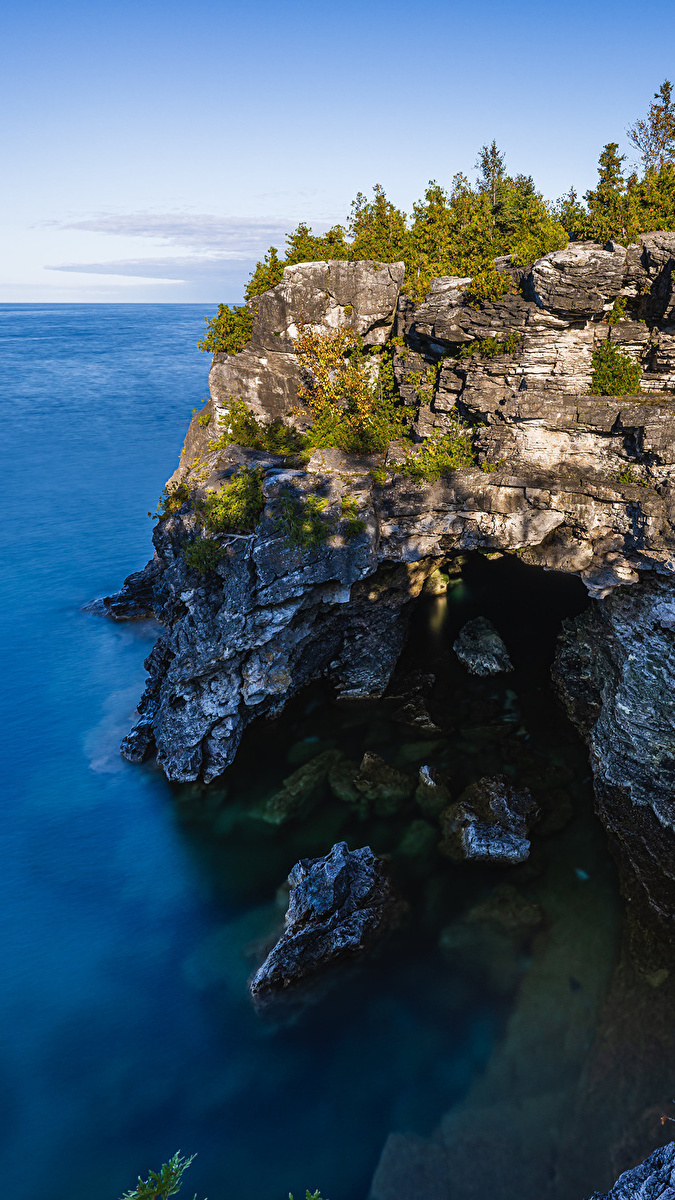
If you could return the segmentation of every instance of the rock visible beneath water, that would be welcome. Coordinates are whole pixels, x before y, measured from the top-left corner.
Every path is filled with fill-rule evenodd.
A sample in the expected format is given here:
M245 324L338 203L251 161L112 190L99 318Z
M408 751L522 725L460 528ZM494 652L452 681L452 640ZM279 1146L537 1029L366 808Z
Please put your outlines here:
M413 792L414 784L412 778L386 763L379 755L366 751L361 762L358 773L354 780L354 785L357 790L374 808L375 813L379 816L387 816L397 812Z
M505 645L493 624L487 618L479 617L466 623L453 644L453 648L458 657L472 675L486 676L512 671L513 667Z
M440 727L432 720L425 698L421 695L415 695L393 713L393 720L398 723L407 725L425 733L436 734L441 732Z
M438 769L428 765L422 765L419 770L418 783L415 794L415 799L418 806L425 815L431 817L438 817L443 810L447 808L451 801L451 795L444 776Z
M255 1002L263 1004L277 993L292 987L335 962L358 955L370 948L396 924L402 912L402 906L393 892L385 863L367 846L350 852L345 842L338 842L324 858L300 860L289 874L290 892L284 932L250 982L250 992Z
M370 806L367 798L355 787L355 780L359 772L359 764L340 756L330 768L328 775L329 786L335 798L352 808L361 817L367 816Z
M326 750L300 767L285 780L281 789L253 810L254 816L268 823L280 825L291 819L302 815L317 802L329 771L341 756L337 750Z
M675 1142L671 1142L657 1149L639 1165L623 1173L608 1193L604 1194L595 1192L588 1200L675 1200Z
M518 791L501 775L483 778L468 787L457 802L445 809L440 818L443 840L440 845L441 851L454 861L472 860L514 864L524 862L529 855L528 820L533 821L537 815L537 807L528 789Z
M467 915L466 920L470 923L489 924L515 936L522 936L533 932L543 924L544 917L541 907L534 901L527 898L512 885L506 884L495 889L485 901L473 907Z

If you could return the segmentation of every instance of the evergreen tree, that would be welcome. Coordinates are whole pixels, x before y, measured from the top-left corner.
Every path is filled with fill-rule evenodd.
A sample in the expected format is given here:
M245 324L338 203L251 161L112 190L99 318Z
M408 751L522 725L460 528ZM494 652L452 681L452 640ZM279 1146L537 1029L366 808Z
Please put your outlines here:
M375 261L390 262L406 260L408 248L408 236L406 215L389 201L382 186L377 183L373 189L373 198L370 202L363 193L358 193L351 206L349 232L353 240L350 249L350 257L354 259L370 259Z
M634 125L627 130L627 135L631 144L639 151L645 173L652 171L660 172L666 164L675 165L675 104L673 100L673 87L669 80L665 80L654 97L646 119L637 120Z
M499 151L495 139L491 144L482 146L479 151L474 167L479 173L478 188L489 195L493 206L497 203L497 197L499 186L505 176L505 155Z

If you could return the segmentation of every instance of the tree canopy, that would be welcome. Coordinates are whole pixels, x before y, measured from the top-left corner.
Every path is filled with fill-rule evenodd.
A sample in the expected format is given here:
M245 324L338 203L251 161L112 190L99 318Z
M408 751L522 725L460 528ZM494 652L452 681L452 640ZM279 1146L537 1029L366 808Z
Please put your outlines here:
M346 222L318 235L303 222L287 237L285 258L273 246L257 265L244 292L247 300L280 283L284 267L299 262L340 259L406 263L404 290L416 300L424 298L433 279L441 275L473 278L471 292L476 301L495 299L514 288L511 275L495 269L494 259L509 255L513 267L527 267L544 254L564 247L570 239L617 240L626 244L650 229L675 229L675 107L672 84L666 79L654 96L646 117L637 120L627 131L628 140L640 156L640 167L627 174L618 142L607 142L599 156L597 185L586 192L582 201L573 187L552 205L545 201L531 175L509 174L505 155L494 139L480 147L475 164L477 175L473 184L465 174L455 174L449 191L432 179L409 215L396 207L379 184L374 185L371 199L359 191Z

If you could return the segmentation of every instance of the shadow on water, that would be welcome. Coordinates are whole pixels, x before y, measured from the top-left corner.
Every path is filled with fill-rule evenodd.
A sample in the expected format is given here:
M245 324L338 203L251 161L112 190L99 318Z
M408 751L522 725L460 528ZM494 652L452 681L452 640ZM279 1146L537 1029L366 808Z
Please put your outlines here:
M373 1184L377 1200L421 1196L428 1186L442 1196L453 1179L452 1196L510 1198L506 1171L520 1200L539 1197L550 1178L558 1140L573 1107L575 1092L616 956L621 905L604 835L594 815L587 754L552 694L549 672L561 619L581 612L589 602L579 580L529 567L509 556L493 561L471 554L445 595L419 599L397 677L414 670L433 674L427 705L438 732L425 735L401 722L400 700L336 702L325 684L306 688L275 721L261 721L248 730L235 765L214 784L175 787L176 805L202 870L240 915L194 953L189 970L214 1001L233 987L240 994L278 926L286 901L278 886L298 857L323 855L338 838L389 856L397 886L412 907L408 925L375 958L345 972L296 1023L266 1032L283 1085L256 1099L273 1131L267 1144L275 1178L296 1177L293 1160L305 1162L305 1182L336 1198L365 1196L383 1143L386 1147ZM369 750L411 776L425 763L447 772L453 796L482 775L500 772L534 793L542 811L529 862L516 868L453 864L438 851L438 824L410 800L389 817L359 815L332 795L327 785L316 791L301 816L279 825L262 819L266 801L292 772L329 748L356 762ZM479 614L491 618L506 641L515 670L485 679L467 675L451 647L464 622ZM247 1161L251 1146L242 1127L242 1161L222 1164L238 1195L236 1177L256 1196L273 1186L267 1168ZM244 1127L254 1114L241 1095L236 1102ZM263 1033L250 1031L250 1054Z

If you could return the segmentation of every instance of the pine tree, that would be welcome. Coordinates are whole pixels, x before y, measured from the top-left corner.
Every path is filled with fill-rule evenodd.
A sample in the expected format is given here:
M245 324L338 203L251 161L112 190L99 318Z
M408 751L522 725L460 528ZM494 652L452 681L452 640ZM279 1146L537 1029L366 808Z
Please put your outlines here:
M474 167L479 173L478 188L490 196L492 205L496 206L499 187L505 176L505 155L499 151L495 140L489 146L485 144L480 149Z
M675 163L675 104L673 100L673 87L669 80L665 80L654 97L646 119L637 120L634 125L627 130L627 135L632 145L639 151L645 173L652 171L660 172L665 165Z

